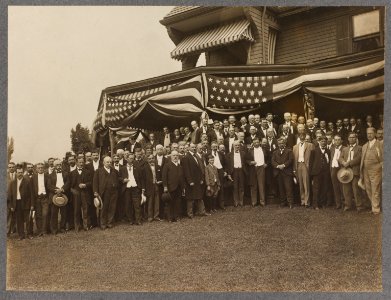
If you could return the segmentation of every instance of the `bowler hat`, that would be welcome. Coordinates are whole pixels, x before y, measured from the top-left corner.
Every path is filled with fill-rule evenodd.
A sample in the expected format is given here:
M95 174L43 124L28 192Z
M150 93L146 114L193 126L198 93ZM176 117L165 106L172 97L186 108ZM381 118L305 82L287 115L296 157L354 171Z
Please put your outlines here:
M165 203L167 203L171 201L171 197L169 193L168 192L164 192L162 195L162 201Z
M95 197L94 200L94 206L99 209L102 209L103 207L103 202L100 196L99 195Z
M348 183L352 181L353 177L353 172L351 168L341 168L337 173L337 177L340 182L343 183Z
M64 194L55 194L52 199L53 204L59 207L63 207L64 206L68 203L68 199L66 195Z

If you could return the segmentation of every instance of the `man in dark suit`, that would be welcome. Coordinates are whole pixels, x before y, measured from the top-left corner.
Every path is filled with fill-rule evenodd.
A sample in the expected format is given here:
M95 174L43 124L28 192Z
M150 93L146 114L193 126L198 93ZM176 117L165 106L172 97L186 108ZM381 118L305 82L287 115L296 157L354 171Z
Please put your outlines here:
M209 144L213 142L213 141L217 141L219 137L220 138L223 137L223 133L220 129L220 125L218 120L215 120L213 126L214 127L212 131L211 129L208 134L208 140Z
M333 188L335 204L336 204L336 209L342 208L343 203L343 199L342 184L338 179L337 174L341 167L339 163L339 159L343 148L342 143L342 139L340 135L336 134L334 137L334 143L330 149L330 173L332 186ZM330 201L327 205L331 205L331 197L327 200Z
M295 145L295 135L290 132L289 127L288 125L284 124L283 125L282 134L279 136L284 138L286 142L286 147L292 150L294 145Z
M347 139L348 129L346 129L343 125L343 123L341 119L339 119L336 121L336 125L335 134L339 134L341 137L344 144Z
M269 127L268 123L266 119L262 119L261 122L261 126L259 126L258 134L260 138L260 139L265 138L267 138L267 130L269 129L273 132L273 136L276 136L275 130L274 128L270 128Z
M127 217L131 224L141 225L141 194L145 191L144 186L144 180L142 176L142 170L144 166L140 166L135 164L135 155L131 152L128 157L127 165L121 168L119 175L119 179L121 183L121 194L125 200L125 213Z
M43 163L39 163L36 165L37 173L33 175L32 180L32 188L35 206L36 215L35 215L38 234L40 236L46 235L47 230L47 226L49 207L49 188L48 190L49 182L49 174L44 172L44 167Z
M228 137L224 140L224 144L226 153L230 153L233 149L233 147L234 141L238 139L235 133L235 129L232 127L230 127L228 131Z
M201 156L197 156L196 151L197 146L195 144L191 143L189 147L189 151L186 156L182 159L181 164L183 167L184 177L186 184L187 215L188 218L193 218L193 204L195 204L197 208L197 213L200 215L206 215L205 210L204 201L203 203L204 189L204 160Z
M136 141L136 136L132 135L128 137L130 138L129 139L128 143L125 144L123 148L124 150L128 150L129 152L134 153L135 151L135 149L141 148L141 144Z
M148 163L144 165L144 175L142 176L144 180L145 192L146 199L148 211L148 222L156 221L160 221L159 214L159 186L162 182L157 180L157 167L155 164L155 158L151 153L147 158Z
M34 199L31 184L29 177L23 174L23 168L20 164L16 168L16 178L12 180L9 186L8 195L10 206L10 210L15 213L16 217L16 221L19 238L21 240L25 238L25 223L29 238L33 237L32 227L28 226L31 212L34 210Z
M259 202L261 206L266 206L265 187L265 170L267 166L267 160L268 162L267 153L260 145L260 142L258 138L253 139L253 145L254 147L249 150L246 155L246 161L249 166L248 169L248 176L249 184L251 187L251 202L252 206L256 205L258 201L257 198L257 192L259 197Z
M84 168L84 158L78 158L77 161L77 169L76 169L70 173L70 186L71 192L73 196L74 206L74 213L75 231L79 233L80 227L80 219L82 219L83 224L83 229L86 231L91 228L91 224L90 217L88 213L88 206L92 201L91 196L92 196L91 192L92 186L93 175L88 169Z
M164 155L164 149L163 145L157 145L156 148L155 163L156 171L156 179L158 183L159 187L159 213L160 219L163 219L165 215L165 202L164 204L161 197L163 193L162 175L162 171L164 166L167 161L167 159Z
M315 139L315 133L317 129L317 127L315 125L313 120L311 119L307 119L306 124L306 134L310 135L312 141L313 140Z
M286 124L288 126L291 133L292 134L294 135L297 134L297 129L296 124L294 124L291 120L291 113L287 112L285 113L284 114L284 118L285 122L284 123L279 125L278 134L279 135L281 135L283 130L283 125Z
M67 195L69 191L70 180L69 179L69 173L62 169L61 160L55 160L54 163L55 170L49 176L48 186L49 192L49 208L51 217L50 220L50 229L52 234L57 234L58 230L58 214L60 211L60 232L65 233L67 206L57 207L52 201L54 194L63 194Z
M350 120L349 132L354 132L356 135L358 139L358 141L357 141L359 145L363 145L366 141L365 140L365 131L361 126L357 124L356 119L353 117L351 117Z
M212 142L211 146L211 150L209 154L207 155L212 155L214 158L213 164L217 169L219 180L221 187L218 193L217 200L218 200L219 208L223 210L225 209L224 200L224 191L223 184L225 172L225 158L224 154L220 151L218 149L218 143L216 142Z
M201 140L201 131L196 121L192 121L191 123L192 131L190 135L190 141L191 143L198 144Z
M171 199L168 204L168 208L167 217L168 221L177 222L180 209L181 197L183 193L184 189L184 173L181 166L178 162L178 152L174 150L171 154L171 160L166 162L163 167L162 176L164 191L169 193Z
M277 137L277 132L278 128L277 124L273 122L273 119L274 117L272 113L267 113L265 118L268 125L268 129L269 128L273 129L275 137L276 135Z
M15 213L10 210L10 204L8 200L7 203L7 235L9 235L14 232L15 232L15 226L16 222ZM16 174L15 163L11 162L10 161L8 165L7 178L7 189L9 185L15 178L16 180Z
M327 202L327 198L328 190L332 187L329 185L330 179L330 151L326 148L327 139L325 136L321 136L318 141L319 145L316 146L313 153L313 159L310 164L311 168L311 174L313 177L313 206L315 209L319 209L319 207L325 206Z
M278 149L272 153L272 164L273 168L274 176L277 177L279 190L280 202L280 206L286 206L288 202L290 208L293 208L293 167L292 169L293 161L293 154L292 150L286 147L285 139L280 137L278 140Z
M97 170L94 175L93 182L93 191L95 197L100 196L103 202L103 207L100 211L100 217L99 215L101 229L112 228L114 224L112 224L116 208L116 204L118 196L118 192L119 178L118 172L111 167L112 159L108 156L106 156L103 161L103 167Z
M257 128L255 126L251 126L249 129L249 133L247 137L245 139L246 144L248 145L252 145L254 140L257 139L259 140L259 135L257 131Z
M362 153L362 148L357 142L357 136L355 133L351 132L348 137L349 145L341 150L342 152L339 158L339 164L346 168L351 168L353 172L353 179L351 182L342 184L342 188L345 202L344 205L344 211L352 210L352 199L354 198L356 208L358 212L365 210L368 206L365 202L363 197L362 192L358 185L358 182L360 178L360 165Z
M234 141L234 150L227 154L226 159L226 166L227 178L233 182L233 189L234 193L233 197L234 201L234 205L235 207L239 206L243 206L244 190L244 182L247 175L247 169L246 164L245 153L240 151L240 145L239 141Z

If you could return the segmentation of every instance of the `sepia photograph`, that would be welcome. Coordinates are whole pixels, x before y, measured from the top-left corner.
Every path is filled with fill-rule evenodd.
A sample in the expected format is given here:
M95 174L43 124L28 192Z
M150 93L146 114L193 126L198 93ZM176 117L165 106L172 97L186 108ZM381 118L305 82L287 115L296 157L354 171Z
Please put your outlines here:
M340 6L182 6L8 6L8 93L6 198L3 213L6 218L6 292L340 292L383 293L382 253L384 132L386 19L386 6L348 6L347 1Z

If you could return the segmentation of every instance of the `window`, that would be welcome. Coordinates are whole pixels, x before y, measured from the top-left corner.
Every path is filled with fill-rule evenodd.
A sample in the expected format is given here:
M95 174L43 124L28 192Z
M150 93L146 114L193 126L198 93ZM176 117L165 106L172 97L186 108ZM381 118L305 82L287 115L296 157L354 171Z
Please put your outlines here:
M380 12L379 10L375 10L370 12L360 14L352 17L353 31L353 52L359 52L373 50L383 46L383 44L380 27L381 23Z
M277 35L277 31L273 29L269 28L268 45L268 64L274 64L275 47L276 43Z

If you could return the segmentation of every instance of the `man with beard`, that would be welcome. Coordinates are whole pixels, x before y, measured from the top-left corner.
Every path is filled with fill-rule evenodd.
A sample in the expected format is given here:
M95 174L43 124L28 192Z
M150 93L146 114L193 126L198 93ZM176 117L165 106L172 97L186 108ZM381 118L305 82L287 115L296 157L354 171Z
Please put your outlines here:
M147 164L145 164L143 172L145 173L143 177L145 181L144 186L145 184L145 192L146 200L148 208L148 222L156 221L160 221L159 214L159 185L163 182L157 180L157 168L155 164L155 158L151 153L147 158Z

